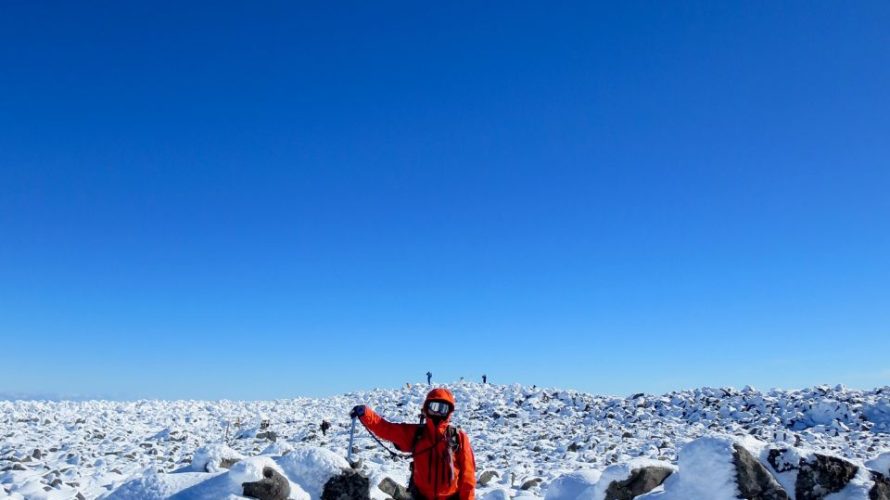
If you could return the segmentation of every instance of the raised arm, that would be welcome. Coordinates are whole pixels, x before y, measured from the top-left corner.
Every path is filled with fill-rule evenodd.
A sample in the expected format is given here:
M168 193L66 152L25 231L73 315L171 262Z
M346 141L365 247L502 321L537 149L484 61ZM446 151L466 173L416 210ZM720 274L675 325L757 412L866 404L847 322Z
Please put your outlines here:
M393 423L386 420L375 412L369 407L365 406L363 412L358 417L368 430L381 439L392 442L400 451L409 452L415 435L417 424Z

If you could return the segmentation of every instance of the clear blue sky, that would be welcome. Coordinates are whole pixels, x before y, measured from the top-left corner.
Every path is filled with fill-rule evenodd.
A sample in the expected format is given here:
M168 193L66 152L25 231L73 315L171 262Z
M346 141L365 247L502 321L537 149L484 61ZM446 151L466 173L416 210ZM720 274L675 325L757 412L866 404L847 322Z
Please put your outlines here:
M12 2L0 8L0 391L106 394L128 397L257 398L320 395L420 380L429 368L438 380L478 378L623 394L707 385L793 387L829 382L869 388L890 380L890 2L314 2Z

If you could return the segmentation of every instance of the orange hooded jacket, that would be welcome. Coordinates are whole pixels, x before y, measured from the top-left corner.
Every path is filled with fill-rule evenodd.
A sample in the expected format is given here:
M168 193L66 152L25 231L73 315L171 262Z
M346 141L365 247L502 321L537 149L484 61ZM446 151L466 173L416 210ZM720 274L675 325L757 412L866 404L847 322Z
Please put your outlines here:
M392 442L400 451L413 453L412 480L417 491L427 500L444 500L448 499L475 500L475 460L468 436L460 429L457 434L459 447L457 451L452 451L447 434L451 414L437 424L428 416L424 424L392 423L384 419L368 407L361 419L368 430L380 438ZM427 401L447 401L454 409L455 401L453 394L448 389L438 388L429 392L423 407L425 412ZM415 444L418 428L425 427L419 439Z

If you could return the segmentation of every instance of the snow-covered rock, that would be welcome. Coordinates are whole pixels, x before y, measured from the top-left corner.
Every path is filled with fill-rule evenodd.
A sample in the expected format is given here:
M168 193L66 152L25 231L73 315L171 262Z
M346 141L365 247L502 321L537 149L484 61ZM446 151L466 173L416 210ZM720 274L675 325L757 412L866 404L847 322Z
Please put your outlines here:
M211 443L196 450L190 465L190 470L194 472L219 472L230 467L245 457L240 453L232 449L228 446L222 443Z
M709 388L622 397L596 395L531 386L460 383L449 385L458 400L454 421L470 435L479 471L496 471L500 474L478 490L481 498L500 489L511 495L549 496L572 484L567 477L576 472L601 473L613 465L619 468L641 458L679 465L681 470L649 495L668 491L674 482L691 488L692 472L681 482L684 445L703 438L740 442L739 436L757 437L762 445L743 444L790 495L794 493L801 460L816 453L843 459L861 468L838 495L849 493L858 480L875 483L867 468L890 474L890 466L882 454L890 454L890 387L868 391L825 386L796 390ZM339 464L319 476L325 479L345 466L350 408L359 403L367 404L392 421L414 422L428 387L423 384L394 390L378 389L325 398L301 398L267 401L0 401L0 495L85 497L92 499L140 482L144 491L169 492L224 485L231 478L222 465L263 454L279 465L294 486L312 474L301 472L288 451L314 447L331 453ZM382 500L385 494L375 486L385 477L407 484L407 461L393 460L359 427L354 446L373 487L372 497ZM724 469L733 473L731 452L710 468L697 468L713 480ZM542 482L521 493L520 486L537 478ZM274 431L278 438L273 444L258 435ZM307 482L306 488L320 490L321 479ZM323 420L331 424L326 435L318 428ZM695 452L684 460L695 465ZM794 466L781 472L784 462Z
M634 497L647 493L662 484L672 473L676 471L676 467L669 463L647 459L634 459L625 463L612 465L604 470L598 482L582 494L580 498L595 500L603 500L610 498Z
M656 491L639 497L644 499L673 500L703 499L716 500L735 500L740 497L736 482L735 468L732 461L734 440L726 437L706 437L692 441L681 448L678 462L679 470L668 478L664 483L661 491Z
M315 499L321 497L325 484L333 477L352 470L345 458L329 450L313 446L305 446L296 448L280 458L276 459L278 464L290 480L298 484Z
M583 495L598 482L603 473L597 470L584 470L582 471L575 471L562 475L549 484L546 490L545 500L580 500L588 497Z

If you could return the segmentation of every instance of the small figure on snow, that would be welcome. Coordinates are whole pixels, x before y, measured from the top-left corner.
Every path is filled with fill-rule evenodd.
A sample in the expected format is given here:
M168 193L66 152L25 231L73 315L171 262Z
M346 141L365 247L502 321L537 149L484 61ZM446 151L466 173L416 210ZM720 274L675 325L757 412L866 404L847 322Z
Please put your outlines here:
M474 500L476 482L475 473L475 461L469 438L464 431L449 424L455 405L454 395L448 390L440 387L429 391L423 406L421 424L395 423L387 421L365 405L355 406L350 414L351 418L358 418L368 431L383 440L391 441L398 450L411 454L413 460L408 488L413 498L451 500Z
M487 375L485 374L483 374L482 377L483 384L487 384Z
M431 382L432 374L429 370L426 374L427 380L429 385L431 386Z
M321 425L320 423L320 428L324 436L326 436L327 429L328 430L331 426L331 424L326 420L322 420Z

